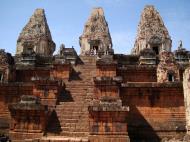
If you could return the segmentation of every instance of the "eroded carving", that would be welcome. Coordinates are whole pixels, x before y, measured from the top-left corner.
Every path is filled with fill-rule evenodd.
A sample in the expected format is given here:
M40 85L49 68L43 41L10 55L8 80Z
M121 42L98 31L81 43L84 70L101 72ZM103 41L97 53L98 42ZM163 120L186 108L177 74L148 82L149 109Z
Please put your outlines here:
M162 53L161 51L160 58L160 63L158 64L157 71L157 82L171 82L178 81L180 80L179 75L179 66L176 62L174 56L172 52L163 51Z
M17 43L17 49L16 54L19 55L24 51L27 46L24 46L23 43L29 42L33 44L33 49L37 54L44 55L52 55L55 49L55 44L52 39L51 35L47 22L45 15L45 13L43 9L36 9L36 10L32 16L29 21L23 29L18 38Z
M112 41L109 30L108 25L105 19L104 13L102 8L94 8L91 14L91 15L85 25L83 33L80 37L80 41L81 51L81 55L95 55L99 53L97 52L103 52L100 54L109 54L109 52L113 52L112 49Z
M159 49L155 49L153 50L158 50L158 54L159 53L164 49L168 51L171 51L171 39L169 35L168 31L165 26L163 22L161 17L154 7L154 6L149 5L145 7L141 15L140 24L139 22L138 28L137 35L134 47L132 51L133 54L139 54L141 50L145 49L146 48L153 48L157 47Z

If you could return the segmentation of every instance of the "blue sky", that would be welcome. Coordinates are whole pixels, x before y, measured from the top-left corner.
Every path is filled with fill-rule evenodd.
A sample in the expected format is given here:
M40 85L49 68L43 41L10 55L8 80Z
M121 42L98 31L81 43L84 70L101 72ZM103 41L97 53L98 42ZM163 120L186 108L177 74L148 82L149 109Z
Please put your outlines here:
M167 28L172 39L173 51L177 48L180 39L183 41L183 44L186 49L190 50L190 0L1 0L0 3L0 48L2 48L14 55L16 50L16 42L19 35L22 29L26 24L36 8L44 8L45 10L46 16L51 33L53 39L56 44L56 52L58 51L61 43L63 43L68 47L74 46L78 53L80 52L79 40L79 36L82 34L84 25L88 18L93 7L103 7L104 11L109 27L112 38L113 43L113 47L116 53L130 54L131 49L133 48L134 42L137 32L137 27L140 19L140 15L145 5L149 4L154 5L159 12Z

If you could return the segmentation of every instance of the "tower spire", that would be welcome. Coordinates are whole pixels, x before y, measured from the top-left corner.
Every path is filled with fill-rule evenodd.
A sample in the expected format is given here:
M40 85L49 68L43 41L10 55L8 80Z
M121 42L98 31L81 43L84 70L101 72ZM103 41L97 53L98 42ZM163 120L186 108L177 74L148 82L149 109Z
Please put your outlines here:
M105 18L103 9L99 7L93 9L90 16L85 25L84 28L83 34L80 36L79 40L81 48L81 55L94 54L94 50L96 53L101 52L106 52L110 50L112 50L112 41L109 30L107 22Z
M16 54L18 55L27 50L28 46L25 45L30 45L30 47L36 54L45 55L52 55L55 49L55 44L52 39L48 24L47 23L46 17L45 14L44 9L36 9L34 13L31 17L29 21L25 26L21 32L18 38L17 43L17 49Z
M137 35L132 53L135 54L139 54L140 52L141 51L146 48L150 48L157 54L159 54L162 50L171 51L171 43L172 41L168 32L167 28L166 28L162 19L158 11L151 5L146 5L141 15L140 21L138 27Z

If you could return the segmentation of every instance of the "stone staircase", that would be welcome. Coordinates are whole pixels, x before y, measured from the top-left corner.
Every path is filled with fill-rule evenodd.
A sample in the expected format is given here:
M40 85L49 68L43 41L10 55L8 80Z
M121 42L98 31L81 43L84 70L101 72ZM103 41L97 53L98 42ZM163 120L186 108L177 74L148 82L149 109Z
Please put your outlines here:
M66 86L66 90L62 94L62 99L60 99L59 105L57 105L55 110L57 115L58 120L60 124L61 130L59 136L74 138L78 138L79 140L86 139L83 141L85 141L89 134L89 130L88 111L88 106L93 97L93 92L94 88L93 83L93 77L95 76L96 70L96 58L94 57L88 57L82 56L84 57L80 57L80 58L82 62L73 67L74 71L74 73L69 81L65 81Z

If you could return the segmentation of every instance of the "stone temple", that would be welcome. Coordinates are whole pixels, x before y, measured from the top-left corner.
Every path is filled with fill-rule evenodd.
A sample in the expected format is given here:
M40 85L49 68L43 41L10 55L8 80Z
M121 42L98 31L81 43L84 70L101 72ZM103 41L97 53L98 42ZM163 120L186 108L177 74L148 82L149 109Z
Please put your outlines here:
M160 15L153 6L148 5L144 9L141 15L134 47L130 55L122 54L115 54L108 25L102 8L94 8L84 27L83 33L79 38L81 52L79 56L74 48L67 48L64 44L60 45L59 53L54 55L55 48L55 44L52 38L43 9L37 9L21 32L18 38L17 43L16 55L13 56L2 49L0 51L0 142L3 138L2 133L14 142L161 142L190 142L190 52L184 48L182 42L180 42L178 49L172 52L172 40L166 27Z

